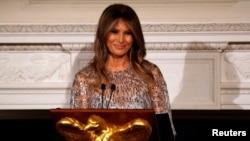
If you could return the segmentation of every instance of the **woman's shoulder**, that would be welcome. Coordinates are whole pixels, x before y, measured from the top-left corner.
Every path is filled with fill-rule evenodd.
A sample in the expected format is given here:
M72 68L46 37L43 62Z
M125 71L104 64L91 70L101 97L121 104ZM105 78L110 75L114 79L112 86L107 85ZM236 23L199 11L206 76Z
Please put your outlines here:
M88 76L93 73L93 70L91 66L89 65L87 65L85 66L79 70L76 74L77 76L81 76L84 75Z
M78 82L85 82L83 81L91 82L95 80L97 78L91 66L89 65L88 65L84 67L75 74L75 81Z
M144 60L144 63L143 64L145 67L146 68L152 72L152 74L156 75L157 74L161 73L160 69L157 64L154 63L148 60Z
M158 65L148 60L144 60L143 63L144 67L145 67L150 70L159 69L159 67L157 66Z

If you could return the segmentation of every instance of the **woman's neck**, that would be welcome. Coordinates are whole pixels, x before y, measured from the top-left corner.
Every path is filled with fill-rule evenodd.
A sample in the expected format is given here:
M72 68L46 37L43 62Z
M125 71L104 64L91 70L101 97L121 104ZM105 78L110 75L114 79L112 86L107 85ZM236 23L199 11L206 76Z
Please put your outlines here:
M119 58L109 57L108 58L105 65L106 70L111 71L120 71L125 69L129 67L130 64L129 59L128 57Z

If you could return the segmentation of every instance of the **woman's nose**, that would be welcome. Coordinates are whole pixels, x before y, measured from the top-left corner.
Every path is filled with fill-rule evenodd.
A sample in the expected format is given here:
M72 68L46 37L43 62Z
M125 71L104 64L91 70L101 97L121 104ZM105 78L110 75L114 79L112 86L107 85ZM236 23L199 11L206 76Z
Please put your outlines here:
M123 34L119 34L118 37L119 42L123 42L124 40L124 35Z

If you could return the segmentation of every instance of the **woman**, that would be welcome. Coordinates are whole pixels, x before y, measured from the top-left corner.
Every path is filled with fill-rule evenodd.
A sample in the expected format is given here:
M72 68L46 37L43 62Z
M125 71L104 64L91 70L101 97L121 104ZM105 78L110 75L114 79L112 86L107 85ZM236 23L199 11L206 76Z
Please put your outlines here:
M99 20L94 45L94 56L87 66L85 67L77 73L72 87L71 108L105 108L128 109L154 109L156 115L161 114L168 113L171 123L174 132L174 128L172 120L170 103L166 84L159 68L154 64L144 59L146 55L145 43L141 26L138 16L132 8L123 4L114 4L107 7L103 12Z

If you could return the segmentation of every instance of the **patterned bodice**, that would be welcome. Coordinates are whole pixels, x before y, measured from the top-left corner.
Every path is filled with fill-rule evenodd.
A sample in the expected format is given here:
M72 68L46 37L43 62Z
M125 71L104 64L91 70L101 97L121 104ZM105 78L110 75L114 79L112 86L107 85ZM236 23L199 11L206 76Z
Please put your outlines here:
M125 70L119 71L109 71L107 72L111 80L111 84L105 84L105 90L101 91L100 90L96 90L88 83L95 81L96 76L89 65L85 67L76 74L73 85L72 86L70 104L71 108L76 108L89 109L93 108L95 109L99 108L127 109L154 109L155 114L168 113L173 131L174 135L176 133L173 122L168 92L167 85L159 68L154 64L150 64L154 67L150 67L154 76L155 84L150 97L147 83L135 74L131 67L126 68ZM111 85L115 83L115 90L111 93Z
M131 67L126 68L125 70L112 72L110 71L107 72L111 80L110 84L105 84L106 86L105 90L101 93L100 90L96 90L87 83L90 81L94 81L95 78L89 66L87 66L80 71L76 76L73 84L71 96L71 108L102 108L107 108L124 109L149 109L153 108L156 113L170 113L170 109L169 98L166 84L162 75L158 67L152 64L155 67L151 70L154 76L156 83L155 87L153 89L153 93L151 97L149 94L148 87L146 82L139 77L132 71ZM115 85L115 90L111 93L111 84L116 84Z

